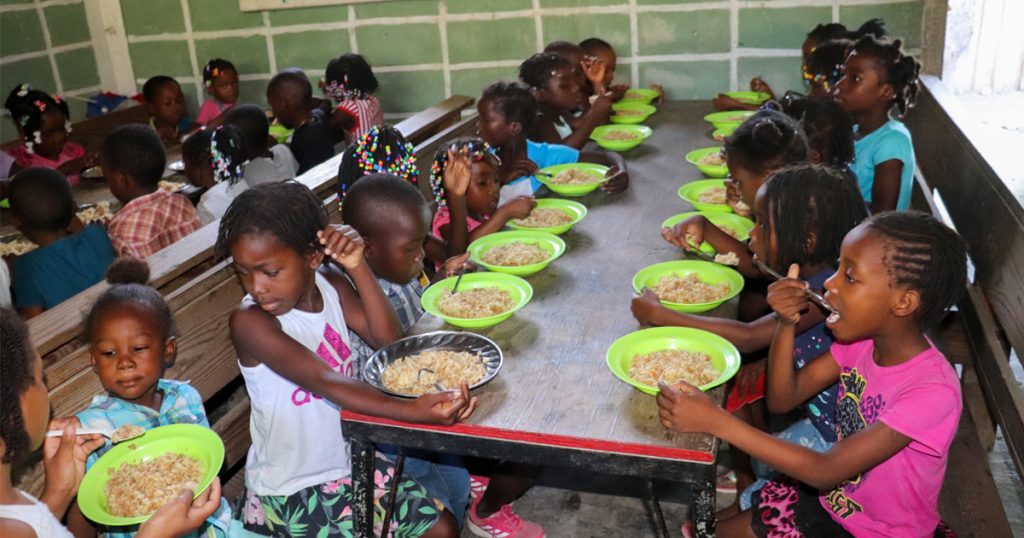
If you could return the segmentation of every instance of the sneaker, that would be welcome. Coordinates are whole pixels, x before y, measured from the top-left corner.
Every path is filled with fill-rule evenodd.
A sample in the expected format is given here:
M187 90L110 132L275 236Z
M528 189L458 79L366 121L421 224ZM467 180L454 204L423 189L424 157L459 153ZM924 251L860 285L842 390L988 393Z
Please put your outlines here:
M482 538L545 538L545 533L542 527L535 523L524 520L513 511L510 505L504 505L497 511L487 518L482 518L477 515L476 510L482 496L473 499L468 512L467 525L471 533Z
M476 499L484 494L489 484L489 477L478 475L470 475L470 491L471 499Z
M730 494L735 494L737 491L737 478L735 472L732 470L726 470L726 471L718 475L716 483L716 491L720 493Z

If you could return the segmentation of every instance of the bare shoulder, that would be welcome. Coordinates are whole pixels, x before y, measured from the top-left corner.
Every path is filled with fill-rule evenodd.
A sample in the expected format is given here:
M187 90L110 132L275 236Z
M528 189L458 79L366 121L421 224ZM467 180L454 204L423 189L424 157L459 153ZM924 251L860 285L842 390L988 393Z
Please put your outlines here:
M0 518L0 534L6 538L37 538L37 535L31 526L21 521L4 518Z

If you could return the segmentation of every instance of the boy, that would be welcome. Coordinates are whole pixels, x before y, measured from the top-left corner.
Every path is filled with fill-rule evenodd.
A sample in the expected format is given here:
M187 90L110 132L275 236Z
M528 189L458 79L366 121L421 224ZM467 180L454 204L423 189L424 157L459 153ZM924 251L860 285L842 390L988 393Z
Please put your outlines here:
M111 192L123 206L115 215L107 228L117 254L145 259L196 230L201 226L198 214L187 198L179 194L170 193L159 188L159 183L166 165L164 149L155 131L139 124L120 126L104 142L101 152L101 166Z
M254 104L236 105L226 113L225 125L235 125L241 133L248 163L244 166L243 178L250 188L260 184L276 182L296 178L299 165L289 148L281 143L269 148L269 124L264 111Z
M11 209L14 224L21 233L40 247L13 259L14 283L14 302L20 314L27 319L55 306L101 280L107 268L115 259L115 252L107 233L98 223L84 226L75 214L76 207L68 181L59 171L39 167L23 170L11 181L10 190Z
M170 144L175 144L179 142L181 136L187 133L195 127L189 116L183 93L179 84L176 80L168 76L158 75L147 80L143 87L142 93L147 107L151 115L150 126L156 131L163 142Z
M290 148L299 165L297 174L301 174L335 155L335 144L340 140L329 124L322 109L313 109L312 85L304 72L296 68L290 68L282 71L273 77L269 83L266 94L268 102L278 123L289 129L294 129L291 139Z

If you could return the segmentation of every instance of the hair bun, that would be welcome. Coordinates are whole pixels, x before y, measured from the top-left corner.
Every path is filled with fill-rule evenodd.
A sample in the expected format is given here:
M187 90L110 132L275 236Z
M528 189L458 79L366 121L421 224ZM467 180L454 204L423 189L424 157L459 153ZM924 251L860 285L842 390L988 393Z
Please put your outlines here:
M128 257L123 257L117 259L108 269L106 273L106 279L109 284L147 284L150 276L150 267L146 261L138 258Z
M757 120L753 127L752 132L753 139L757 142L764 145L774 147L782 144L784 140L785 135L780 127L771 118L765 117Z

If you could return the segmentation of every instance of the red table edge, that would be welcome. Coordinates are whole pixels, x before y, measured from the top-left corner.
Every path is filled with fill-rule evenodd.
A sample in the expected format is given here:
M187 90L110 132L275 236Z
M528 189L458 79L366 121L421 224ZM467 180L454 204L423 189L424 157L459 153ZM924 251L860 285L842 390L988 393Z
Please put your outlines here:
M576 449L686 461L695 463L710 464L715 461L711 453L692 450L599 440L572 436L518 431L461 423L451 426L412 424L374 416L365 415L342 409L341 418L347 421L386 426L395 426L411 429L432 431L497 440L511 441L546 446L572 448Z

